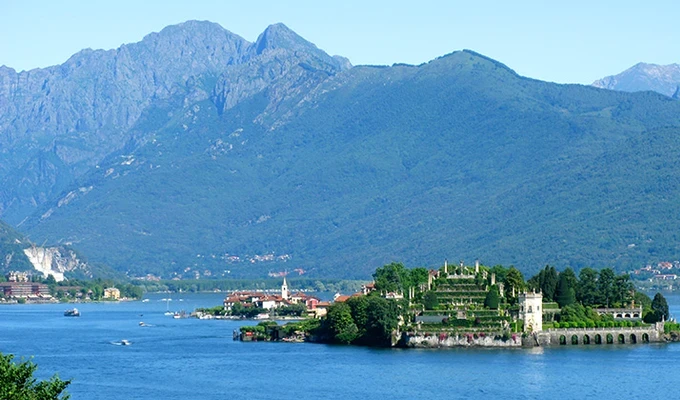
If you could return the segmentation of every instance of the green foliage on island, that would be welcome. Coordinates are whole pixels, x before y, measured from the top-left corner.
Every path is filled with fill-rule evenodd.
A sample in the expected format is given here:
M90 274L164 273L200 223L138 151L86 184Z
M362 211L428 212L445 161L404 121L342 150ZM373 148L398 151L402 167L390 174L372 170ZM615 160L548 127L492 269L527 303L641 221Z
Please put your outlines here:
M40 381L35 378L34 374L38 366L30 361L13 362L14 356L10 354L7 355L0 353L0 399L13 400L65 400L71 398L65 391L71 381L63 381L56 375L47 380Z
M667 301L661 293L657 293L651 302L650 309L645 310L644 317L644 321L648 323L652 323L662 321L667 321L670 315L668 306Z
M403 294L411 288L426 283L428 279L428 270L425 268L418 268L408 269L401 263L393 262L377 269L373 275L376 290L386 293L390 292Z
M325 338L332 343L347 344L353 344L384 347L392 345L392 333L397 327L399 317L407 311L407 305L403 301L389 300L376 295L352 297L343 303L335 303L328 309L328 313L315 334Z
M528 280L527 285L529 289L543 292L545 302L556 301L562 307L578 302L584 306L612 308L622 307L626 304L631 304L634 299L639 306L646 296L642 293L636 291L628 273L617 275L612 268L604 268L598 271L591 268L584 268L579 271L578 278L570 267L559 273L552 266L547 266L535 276Z
M500 297L498 287L497 285L492 285L489 289L484 301L484 306L490 309L494 310L498 309L500 302Z
M391 263L375 270L375 290L366 295L352 296L341 302L335 302L327 310L327 314L319 320L309 319L280 327L260 325L256 328L249 328L257 340L279 340L294 335L298 340L307 339L329 343L374 346L392 346L397 340L397 332L419 332L426 336L439 334L443 337L457 334L476 339L488 336L498 340L508 340L524 329L517 301L521 290L540 291L544 287L552 291L552 299L546 294L542 308L544 328L592 328L639 327L668 318L668 304L660 292L652 299L634 289L627 274L616 275L610 268L597 271L588 268L581 270L578 277L570 268L560 272L548 265L526 283L517 268L498 266L490 267L479 265L474 268L466 266L441 268L433 282L428 282L429 271L410 270L400 263ZM618 319L602 308L631 308L634 304L642 309L642 315ZM402 299L384 298L388 290L408 294ZM499 290L498 276L502 277L503 292ZM676 327L675 322L671 322L670 328ZM638 307L630 313L639 313Z

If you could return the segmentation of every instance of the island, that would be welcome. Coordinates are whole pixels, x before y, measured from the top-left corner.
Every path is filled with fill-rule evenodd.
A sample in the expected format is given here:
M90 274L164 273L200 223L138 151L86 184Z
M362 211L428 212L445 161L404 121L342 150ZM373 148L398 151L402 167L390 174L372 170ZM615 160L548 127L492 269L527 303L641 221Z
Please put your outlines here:
M477 262L472 266L463 264L451 265L446 261L439 269L407 268L402 263L392 263L377 269L373 275L374 281L363 286L361 291L350 295L338 295L322 312L309 310L305 319L280 325L270 320L243 327L233 335L237 339L247 341L313 342L388 347L419 347L436 348L459 347L518 347L615 344L628 345L657 342L678 341L680 325L669 318L668 304L660 292L653 299L636 289L627 274L617 275L610 267L599 270L584 268L577 274L569 267L560 272L548 265L526 282L519 269L497 265L490 268ZM222 312L249 305L224 302Z

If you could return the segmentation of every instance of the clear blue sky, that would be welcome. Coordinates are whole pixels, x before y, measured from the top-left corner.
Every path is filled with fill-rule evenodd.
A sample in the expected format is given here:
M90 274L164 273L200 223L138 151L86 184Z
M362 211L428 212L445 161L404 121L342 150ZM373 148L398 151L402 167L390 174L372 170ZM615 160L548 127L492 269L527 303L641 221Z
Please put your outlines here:
M258 1L204 0L181 1L167 0L0 0L0 64L21 70L60 64L82 48L109 49L140 40L147 34L190 19L211 20L252 42L271 23L282 22L326 52L346 56L354 64L391 64L400 62L418 64L459 49L471 49L502 62L522 75L538 79L564 83L589 83L604 76L618 73L641 61L659 64L680 63L680 1L547 1L489 1L485 0L465 1L380 1L262 0Z

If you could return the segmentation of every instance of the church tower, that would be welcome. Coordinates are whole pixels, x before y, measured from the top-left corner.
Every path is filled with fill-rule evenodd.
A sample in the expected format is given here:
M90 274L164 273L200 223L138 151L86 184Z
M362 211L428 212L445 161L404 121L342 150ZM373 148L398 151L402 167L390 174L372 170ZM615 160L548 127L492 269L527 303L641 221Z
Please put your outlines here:
M284 275L283 282L281 288L281 297L286 300L289 298L289 293L287 284L285 276Z

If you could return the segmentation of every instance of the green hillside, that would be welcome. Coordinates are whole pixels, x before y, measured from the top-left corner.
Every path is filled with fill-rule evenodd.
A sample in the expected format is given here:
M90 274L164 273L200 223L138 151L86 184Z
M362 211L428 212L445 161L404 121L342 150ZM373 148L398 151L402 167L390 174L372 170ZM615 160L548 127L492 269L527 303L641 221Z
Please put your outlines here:
M115 153L21 225L33 238L73 243L92 259L135 274L150 272L166 275L189 268L219 276L251 277L300 268L312 276L367 278L375 267L396 259L411 265L434 266L447 257L514 265L528 273L547 265L609 267L621 269L680 256L672 227L678 224L678 168L673 161L679 150L680 102L650 92L629 94L576 85L559 85L520 77L502 64L467 50L451 54L419 66L358 67L318 80L318 70L308 65L301 86L286 87L292 94L273 104L271 99L278 89L271 88L247 97L226 111L210 98L189 104L182 95L152 104L132 129L136 138L121 152ZM304 85L314 75L316 84Z
M13 228L4 222L0 220L0 273L14 270L19 271L31 270L34 268L23 251L28 245L23 235L18 232Z

